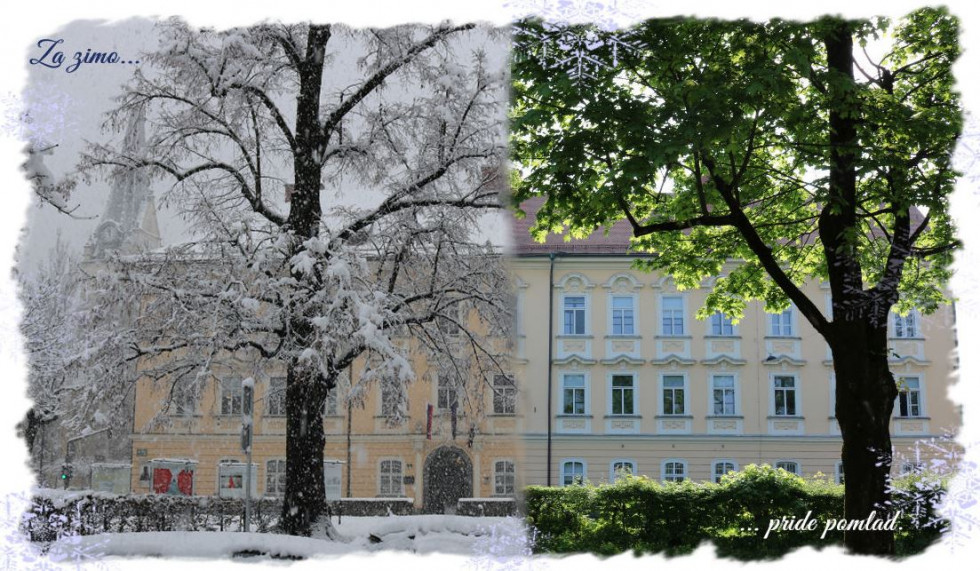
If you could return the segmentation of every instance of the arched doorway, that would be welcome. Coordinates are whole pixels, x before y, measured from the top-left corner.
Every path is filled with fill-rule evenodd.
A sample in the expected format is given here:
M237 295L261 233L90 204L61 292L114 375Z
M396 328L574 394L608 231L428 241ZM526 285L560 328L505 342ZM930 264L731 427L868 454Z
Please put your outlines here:
M472 464L467 456L461 449L451 446L443 446L430 453L424 464L423 509L424 513L455 513L458 500L465 497L472 497Z

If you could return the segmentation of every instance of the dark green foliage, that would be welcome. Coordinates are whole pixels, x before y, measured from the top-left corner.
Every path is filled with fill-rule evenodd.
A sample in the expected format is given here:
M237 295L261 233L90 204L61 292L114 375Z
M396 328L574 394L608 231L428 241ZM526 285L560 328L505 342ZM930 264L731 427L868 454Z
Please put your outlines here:
M641 477L629 477L610 485L571 486L561 488L531 487L526 490L527 520L533 531L535 552L613 555L628 551L674 555L690 553L704 541L713 542L720 556L746 560L776 558L802 546L822 547L843 544L843 532L830 532L821 540L826 520L842 518L844 487L822 480L806 480L782 470L753 465L725 477L721 483L662 483ZM893 496L894 506L902 511L896 535L896 551L899 556L919 553L938 539L950 524L936 515L936 508L944 494L944 485L935 478L917 476L896 481ZM817 527L811 531L777 531L764 538L770 520L784 517L801 519L809 512Z

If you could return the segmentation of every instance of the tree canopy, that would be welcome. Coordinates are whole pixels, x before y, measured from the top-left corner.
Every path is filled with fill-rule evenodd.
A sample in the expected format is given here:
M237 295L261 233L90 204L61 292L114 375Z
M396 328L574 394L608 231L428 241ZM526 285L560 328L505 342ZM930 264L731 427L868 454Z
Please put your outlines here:
M787 305L786 285L828 278L828 265L841 260L825 255L818 226L822 212L842 210L828 190L834 148L828 143L826 126L831 108L859 113L853 149L855 218L836 246L855 256L868 291L900 290L902 311L916 305L928 312L941 301L955 242L947 201L955 180L950 154L961 127L960 109L950 69L958 53L956 20L940 9L922 9L895 23L887 19L845 22L857 42L852 58L858 81L849 84L829 65L822 39L839 21L826 19L810 23L676 19L647 21L628 31L628 45L610 41L617 34L581 27L560 31L535 20L519 23L515 48L512 151L518 167L516 201L541 193L548 197L532 229L538 235L566 231L580 237L626 216L635 227L635 248L658 253L647 265L670 272L680 287L693 287L706 277L719 274L726 259L746 261L717 282L704 310L739 315L747 300L762 299L770 311ZM567 33L592 34L595 57L616 64L596 67L590 75L570 77L560 65L558 37Z

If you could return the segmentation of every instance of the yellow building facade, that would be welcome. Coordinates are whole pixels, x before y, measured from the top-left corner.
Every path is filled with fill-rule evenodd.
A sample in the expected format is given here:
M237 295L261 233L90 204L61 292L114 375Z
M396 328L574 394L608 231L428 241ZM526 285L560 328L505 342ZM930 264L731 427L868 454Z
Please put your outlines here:
M438 513L454 511L460 498L512 498L523 483L517 473L523 454L517 435L522 431L518 392L511 376L501 375L453 380L440 375L428 365L420 350L410 350L415 380L404 387L402 421L392 423L389 408L397 400L374 384L367 386L360 403L348 403L347 392L358 383L364 362L354 362L342 384L328 397L323 424L325 434L324 465L327 500L354 498L407 498L415 509ZM244 496L246 456L241 447L243 379L251 367L215 367L197 396L169 403L170 383L144 378L137 380L134 418L132 490L138 493L161 493L239 497ZM253 497L281 497L284 491L286 436L284 368L271 363L261 374L250 373L254 383L254 403L251 488ZM396 339L396 343L413 344L411 339Z
M718 313L704 321L695 318L713 284L709 278L698 288L681 291L669 277L631 269L639 254L628 254L630 230L624 223L580 241L551 236L542 244L531 241L527 231L533 217L533 202L527 218L514 223L515 252L510 262L517 286L518 322L515 371L519 384L527 388L524 478L529 485L565 485L581 479L597 482L613 481L621 470L661 480L711 481L749 464L767 463L808 477L819 473L842 480L840 431L834 416L834 374L829 346L794 307L781 314L766 313L760 303L750 303L738 324ZM900 389L892 424L895 473L921 468L945 449L933 441L957 430L961 415L945 395L955 373L953 307L943 306L931 315L890 316L889 333L892 368ZM817 282L804 285L807 296L830 314L830 288Z

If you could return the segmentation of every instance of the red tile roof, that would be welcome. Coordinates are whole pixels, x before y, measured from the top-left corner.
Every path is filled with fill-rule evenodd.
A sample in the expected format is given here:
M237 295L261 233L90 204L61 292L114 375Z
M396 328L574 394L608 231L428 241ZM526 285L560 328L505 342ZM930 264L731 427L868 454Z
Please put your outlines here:
M544 197L533 197L522 203L521 208L526 214L525 218L511 217L512 235L512 255L528 255L558 253L579 254L593 254L644 255L644 253L631 250L630 239L632 235L632 228L625 219L617 221L605 232L606 228L600 228L584 239L571 239L567 242L564 235L549 234L543 243L538 242L531 237L529 230L533 224L537 213L544 201ZM924 219L922 212L913 206L910 213L911 231L915 231ZM873 226L870 234L876 239L885 236L880 228ZM815 230L805 238L806 243L818 238Z
M606 234L603 228L598 229L585 239L573 239L566 241L564 235L549 234L544 243L536 242L528 231L533 224L537 213L544 201L544 197L534 197L522 203L521 208L527 215L522 219L512 215L512 254L519 255L560 253L585 254L618 254L637 253L630 251L630 240L633 230L625 219L615 222Z

